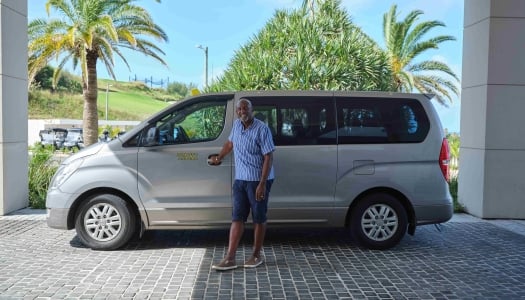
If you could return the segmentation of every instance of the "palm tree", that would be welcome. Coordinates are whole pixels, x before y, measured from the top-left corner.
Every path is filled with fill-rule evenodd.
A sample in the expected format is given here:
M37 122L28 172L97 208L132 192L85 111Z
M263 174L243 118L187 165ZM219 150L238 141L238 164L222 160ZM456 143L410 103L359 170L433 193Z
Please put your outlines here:
M166 66L165 61L159 56L165 54L156 44L144 37L152 37L159 41L168 41L167 35L159 26L155 24L147 11L141 7L134 5L135 0L48 0L45 5L49 16L51 7L63 16L59 19L36 19L30 22L28 27L29 43L29 57L28 62L30 83L37 71L45 66L53 58L57 60L58 64L54 74L54 83L67 62L72 61L74 69L79 66L81 70L84 104L83 118L84 136L85 143L89 145L97 142L98 134L98 118L97 99L98 95L97 78L97 61L102 61L111 76L115 79L115 75L113 71L115 55L121 58L129 69L129 65L120 48L132 49L154 58Z
M300 8L290 11L278 10L262 30L236 52L226 71L209 89L213 91L228 90L265 90L269 89L334 90L392 90L392 77L387 58L382 49L358 27L351 23L349 16L340 6L340 0L305 0Z
M446 25L439 21L428 21L419 23L415 23L423 12L419 10L411 11L403 21L397 22L397 6L393 5L388 12L383 17L383 32L386 50L394 77L396 89L398 91L410 92L415 89L423 93L431 93L435 94L438 102L446 106L445 98L452 102L451 92L458 95L459 91L455 83L460 81L457 76L444 62L432 60L427 60L420 62L415 62L415 59L421 54L430 49L438 49L440 43L447 41L454 41L455 37L447 35L442 35L424 40L424 35L434 28ZM455 80L455 82L440 75L444 73Z

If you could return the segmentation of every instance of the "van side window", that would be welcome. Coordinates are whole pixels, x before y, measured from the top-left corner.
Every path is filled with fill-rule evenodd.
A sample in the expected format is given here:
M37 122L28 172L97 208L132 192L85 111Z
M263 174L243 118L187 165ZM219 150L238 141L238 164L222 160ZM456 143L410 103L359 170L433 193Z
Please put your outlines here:
M422 142L428 133L430 125L427 117L421 104L415 100L411 99L370 99L348 98L337 98L338 130L338 144L345 144L404 143Z
M159 120L144 129L142 133L141 146L152 146L167 145L191 143L209 141L216 139L224 129L226 106L226 101L222 102L203 102L197 103L181 108L166 115Z
M267 97L260 99L254 97L250 99L254 107L254 116L267 124L272 132L273 139L276 146L315 145L326 145L335 144L336 138L336 134L333 98L329 97L277 97L273 98Z
M275 106L259 106L255 107L254 105L254 112L253 110L254 117L263 122L269 127L273 137L275 138L277 131L277 124L276 119L277 121L276 113L277 115L277 110Z
M280 135L286 137L304 138L310 126L309 115L306 109L300 108L283 108L279 110L281 115L282 123Z

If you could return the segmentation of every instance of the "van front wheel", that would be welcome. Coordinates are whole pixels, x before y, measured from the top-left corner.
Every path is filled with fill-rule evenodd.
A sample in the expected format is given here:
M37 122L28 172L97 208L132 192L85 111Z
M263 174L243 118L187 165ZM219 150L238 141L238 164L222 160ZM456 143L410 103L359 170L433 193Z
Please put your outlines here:
M352 209L350 222L352 236L358 243L367 248L377 250L384 250L392 247L398 244L405 234L407 229L407 214L402 204L394 197L388 194L380 193L367 196L359 201L359 203Z
M116 195L108 194L102 194L91 198L81 205L75 219L75 226L77 234L83 244L95 250L111 250L119 248L128 242L134 233L135 227L135 216L129 203Z

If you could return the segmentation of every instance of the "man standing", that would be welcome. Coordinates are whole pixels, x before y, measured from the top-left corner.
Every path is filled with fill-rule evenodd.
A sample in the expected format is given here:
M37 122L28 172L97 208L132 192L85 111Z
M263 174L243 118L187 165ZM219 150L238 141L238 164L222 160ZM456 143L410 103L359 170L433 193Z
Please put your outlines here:
M212 158L212 164L218 165L222 159L233 150L235 161L235 181L233 187L233 200L232 223L230 228L228 249L225 258L220 262L212 266L213 269L223 271L237 268L235 254L244 231L244 225L251 211L254 228L254 242L252 255L243 265L247 268L255 268L264 262L261 253L266 229L268 197L273 182L274 174L272 165L274 146L270 129L265 123L253 117L253 110L251 102L247 99L241 97L235 106L238 118L234 123L229 138L218 155Z

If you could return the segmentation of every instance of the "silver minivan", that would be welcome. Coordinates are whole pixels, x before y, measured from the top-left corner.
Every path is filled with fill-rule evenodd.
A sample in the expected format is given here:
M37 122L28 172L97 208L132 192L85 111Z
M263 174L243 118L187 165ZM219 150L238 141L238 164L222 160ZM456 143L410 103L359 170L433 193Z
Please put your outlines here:
M198 95L177 103L155 114L125 134L108 143L98 143L72 155L62 163L51 182L46 201L48 212L47 222L50 227L69 230L75 228L80 239L88 248L109 250L123 246L135 235L141 235L145 230L177 229L228 228L231 222L232 190L234 167L232 156L226 157L219 166L210 165L208 158L219 152L229 135L235 117L235 101L244 96L252 101L255 117L265 122L271 130L276 148L274 155L275 180L270 197L267 226L347 227L357 243L371 249L388 249L399 243L406 233L414 234L417 225L447 222L452 217L453 207L448 185L449 148L439 119L431 102L433 95L377 92L281 91L247 91Z

